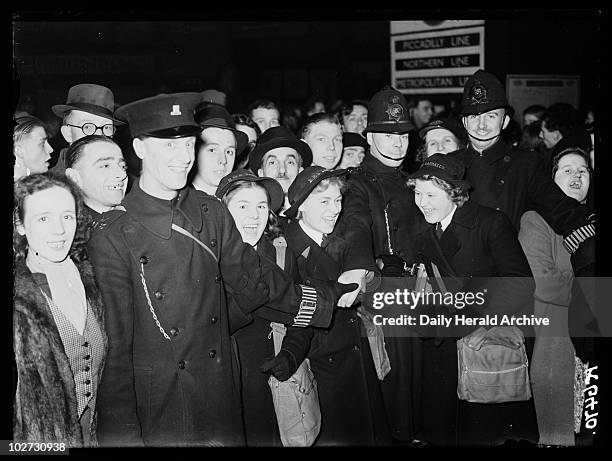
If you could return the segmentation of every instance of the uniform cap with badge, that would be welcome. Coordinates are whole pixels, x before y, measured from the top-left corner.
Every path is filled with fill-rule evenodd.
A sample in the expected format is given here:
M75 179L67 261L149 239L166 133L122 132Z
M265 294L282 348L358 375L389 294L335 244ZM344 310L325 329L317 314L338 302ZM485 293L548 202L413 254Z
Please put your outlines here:
M159 138L178 138L196 136L202 131L194 119L194 109L202 100L201 93L191 92L182 92L184 93L161 94L131 102L120 107L115 113L116 117L128 123L132 138L143 136Z
M309 166L299 173L289 188L288 193L288 199L291 206L283 212L286 217L293 218L297 215L299 207L308 197L317 185L323 180L328 178L342 176L348 173L348 170L344 169L329 170L319 166Z
M509 105L503 85L496 76L481 69L480 69L466 80L462 97L462 116L471 115L476 115L497 109L506 109L508 115L512 117L514 112L513 108Z
M405 97L399 91L392 87L387 85L374 95L368 104L368 122L366 128L362 134L369 132L376 132L400 134L406 133L414 128L409 116L408 104Z
M259 183L266 189L270 198L270 209L275 212L284 204L284 192L281 185L275 179L267 177L260 177L248 170L244 169L237 169L222 178L216 190L215 194L220 200L227 193L232 185L239 181L245 181Z

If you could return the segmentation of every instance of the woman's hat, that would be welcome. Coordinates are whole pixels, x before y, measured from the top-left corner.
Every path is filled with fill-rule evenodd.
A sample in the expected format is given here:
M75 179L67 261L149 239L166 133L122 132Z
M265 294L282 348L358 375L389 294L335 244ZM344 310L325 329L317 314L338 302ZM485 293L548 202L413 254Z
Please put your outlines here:
M419 135L421 139L425 139L426 133L435 129L445 129L449 131L454 134L457 139L463 144L466 144L467 140L467 133L463 125L458 121L454 118L440 118L431 120L428 124L422 127L419 131Z
M456 186L468 191L471 187L469 182L463 179L466 169L462 162L454 157L440 153L436 153L425 159L417 171L407 176L409 179L421 179L426 175L435 177L445 181L452 186Z
M349 172L345 169L328 170L320 166L309 166L298 174L290 186L288 192L288 199L291 206L284 211L285 216L292 218L296 216L298 211L299 206L303 203L318 184L325 179L332 177L343 176Z
M268 192L270 199L270 209L275 212L280 209L284 202L284 193L282 187L275 179L267 177L258 177L250 171L245 169L237 169L222 178L216 190L215 194L220 200L227 193L231 185L239 181L259 182Z
M342 134L343 138L343 148L350 147L362 147L366 150L369 146L366 139L361 135L357 133L346 132Z
M212 104L208 101L204 101L197 106L195 110L194 118L197 124L203 129L210 127L215 127L232 131L236 139L236 155L240 154L248 144L248 136L243 132L237 129L232 117L225 107L218 104Z
M312 152L309 146L304 142L300 140L287 128L283 126L271 127L263 133L258 140L256 145L251 152L249 158L249 166L252 171L256 173L261 167L263 157L270 150L281 147L288 147L296 150L301 157L303 169L311 165L312 161Z
M408 105L405 97L398 91L394 88L387 85L374 95L368 104L368 122L363 134L370 132L377 132L401 134L408 132L414 128L409 115Z
M114 117L114 96L112 91L107 87L95 84L85 83L75 85L69 89L66 104L52 106L53 113L62 119L66 111L75 110L79 110L106 118L122 125L124 122Z

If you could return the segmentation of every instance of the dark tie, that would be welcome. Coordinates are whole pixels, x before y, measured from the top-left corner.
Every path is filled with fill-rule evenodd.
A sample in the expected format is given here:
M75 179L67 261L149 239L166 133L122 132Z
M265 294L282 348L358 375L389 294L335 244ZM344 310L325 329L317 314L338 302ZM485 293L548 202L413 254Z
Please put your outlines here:
M440 222L439 221L436 225L435 232L437 238L440 239L443 233L442 227Z
M327 234L323 234L321 246L323 248L325 248L329 242L329 238Z

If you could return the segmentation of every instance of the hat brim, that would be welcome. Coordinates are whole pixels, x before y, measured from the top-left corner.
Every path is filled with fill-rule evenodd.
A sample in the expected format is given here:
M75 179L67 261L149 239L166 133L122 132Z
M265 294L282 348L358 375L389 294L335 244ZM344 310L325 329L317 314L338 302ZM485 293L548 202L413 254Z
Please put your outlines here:
M243 132L239 130L225 125L212 123L213 124L209 124L205 123L200 124L200 132L207 128L213 127L217 128L224 129L231 131L234 135L236 139L236 156L243 152L248 144L248 136Z
M60 118L64 117L65 113L71 110L78 110L89 113L106 118L112 120L115 124L124 126L125 122L115 117L114 114L107 109L103 107L90 104L83 104L75 103L71 105L63 104L65 105L55 105L51 108L54 114Z
M238 181L244 181L260 183L265 188L269 195L270 199L270 207L272 211L277 212L283 204L285 195L281 185L274 178L254 176L253 177L241 178L237 178L235 181L229 182L215 192L215 195L221 200L231 186L231 185Z
M440 169L427 166L423 166L413 173L406 176L407 179L419 179L426 175L435 177L448 183L452 186L456 187L460 187L464 191L471 189L471 185L468 181L464 180L457 180L451 179L445 176L440 174Z
M301 190L300 196L295 198L295 201L291 205L291 206L284 211L284 215L290 218L293 218L297 215L299 207L306 199L318 184L325 179L329 178L334 177L342 176L348 174L348 169L337 169L335 170L328 170L322 173L317 179L310 184L302 191Z
M173 139L192 136L197 136L201 132L201 128L197 125L183 125L181 126L152 131L140 133L136 136L145 136L157 138L168 139Z
M404 121L406 122L392 123L375 123L368 125L362 133L364 135L369 132L373 133L378 132L384 133L403 134L408 132L412 130L414 126L410 121Z
M260 170L264 155L271 150L280 147L286 147L294 149L300 154L302 162L302 168L305 168L311 165L312 161L312 152L309 146L304 142L298 139L293 140L285 138L274 138L269 141L255 146L249 156L249 166L256 175L259 168Z
M499 104L501 103L493 104L489 104L479 105L478 108L462 110L461 115L462 116L474 115L478 115L487 112L498 109L505 109L508 115L512 118L514 114L514 110L512 106L505 104Z
M455 130L450 127L437 125L438 126L425 126L419 130L419 137L424 140L427 133L430 131L437 129L443 129L448 131L452 133L460 142L465 143L467 140L467 133L459 133Z

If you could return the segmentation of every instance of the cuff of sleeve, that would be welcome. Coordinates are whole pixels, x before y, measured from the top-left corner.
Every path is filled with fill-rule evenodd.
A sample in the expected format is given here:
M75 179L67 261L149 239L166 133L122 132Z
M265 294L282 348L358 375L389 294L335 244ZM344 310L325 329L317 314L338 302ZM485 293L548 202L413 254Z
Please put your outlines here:
M563 244L567 251L571 254L575 253L578 248L582 242L591 237L595 237L595 228L594 224L589 224L576 229L564 239Z
M304 285L300 285L302 292L302 299L300 303L300 308L294 319L293 327L308 327L310 324L317 308L317 292L314 288Z

